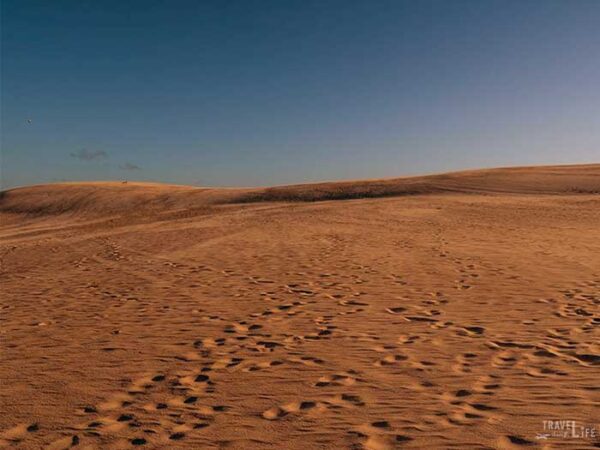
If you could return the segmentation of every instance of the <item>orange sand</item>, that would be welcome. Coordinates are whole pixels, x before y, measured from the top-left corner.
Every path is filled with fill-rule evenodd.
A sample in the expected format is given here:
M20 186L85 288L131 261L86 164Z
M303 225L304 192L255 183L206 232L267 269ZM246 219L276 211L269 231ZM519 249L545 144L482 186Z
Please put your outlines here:
M215 448L239 449L536 448L594 448L600 444L600 166L596 165L483 170L410 178L251 189L209 189L137 183L76 183L26 187L3 192L0 197L1 315L0 446L28 449ZM596 438L535 439L550 419L572 420L596 427Z

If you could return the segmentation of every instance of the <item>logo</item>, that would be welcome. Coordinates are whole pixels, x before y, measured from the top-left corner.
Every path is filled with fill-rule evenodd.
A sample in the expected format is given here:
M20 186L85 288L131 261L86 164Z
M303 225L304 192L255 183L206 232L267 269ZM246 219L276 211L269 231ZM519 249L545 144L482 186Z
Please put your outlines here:
M543 432L537 434L535 439L544 440L552 438L573 439L594 439L600 436L595 426L578 422L574 420L542 420Z

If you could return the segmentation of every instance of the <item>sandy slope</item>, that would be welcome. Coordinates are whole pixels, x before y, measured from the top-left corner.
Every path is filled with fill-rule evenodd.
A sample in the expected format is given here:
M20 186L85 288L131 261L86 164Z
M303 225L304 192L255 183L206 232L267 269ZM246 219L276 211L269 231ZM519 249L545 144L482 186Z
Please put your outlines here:
M253 189L209 189L130 183L63 184L15 189L2 194L0 201L1 311L0 446L23 448L229 448L233 449L392 448L594 448L600 446L600 437L535 439L544 429L542 420L562 419L600 428L600 165L474 171L414 178ZM334 198L357 200L314 202Z
M167 211L184 210L192 214L189 210L209 205L236 203L250 203L280 201L309 201L338 200L447 193L564 194L600 194L600 164L585 165L509 168L476 170L434 175L391 179L336 182L262 188L213 189L148 183L115 182L63 183L18 188L0 193L0 212L8 212L34 214L48 214L71 213L79 215L90 215L159 213L163 214Z

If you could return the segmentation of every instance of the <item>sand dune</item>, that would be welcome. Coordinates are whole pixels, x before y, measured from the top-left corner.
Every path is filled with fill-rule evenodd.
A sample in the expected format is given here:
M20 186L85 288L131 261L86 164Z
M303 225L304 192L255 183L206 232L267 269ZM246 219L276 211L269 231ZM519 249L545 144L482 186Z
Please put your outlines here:
M424 194L461 193L481 194L487 193L538 194L600 194L600 164L585 165L507 168L476 170L434 175L389 179L320 183L262 188L205 188L147 183L120 182L61 183L18 188L2 192L0 198L0 212L28 213L33 214L80 213L89 214L160 212L219 204L283 201L314 201L390 197Z
M394 179L246 189L213 189L138 183L77 183L24 187L3 192L0 199L0 334L2 342L0 377L0 447L29 449L218 448L238 449L545 448L600 448L600 164L589 165L496 169ZM596 436L547 436L546 420L570 420L595 431Z

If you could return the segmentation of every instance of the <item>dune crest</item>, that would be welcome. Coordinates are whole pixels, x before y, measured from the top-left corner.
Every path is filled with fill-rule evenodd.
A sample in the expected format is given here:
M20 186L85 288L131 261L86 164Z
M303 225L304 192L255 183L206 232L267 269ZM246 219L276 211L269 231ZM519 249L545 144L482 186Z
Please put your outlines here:
M210 205L237 203L252 203L281 201L302 202L449 193L492 194L600 194L600 164L584 165L524 167L474 170L433 175L376 180L366 180L318 183L260 188L202 188L151 183L120 182L61 183L17 188L0 193L0 212L21 213L41 215L66 213L87 214L145 213L198 208Z

